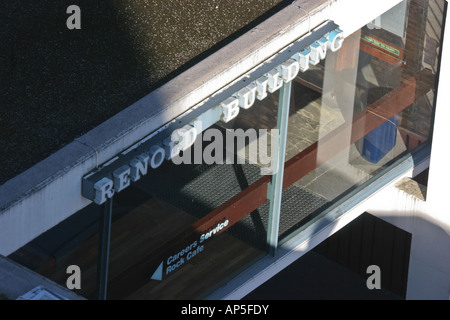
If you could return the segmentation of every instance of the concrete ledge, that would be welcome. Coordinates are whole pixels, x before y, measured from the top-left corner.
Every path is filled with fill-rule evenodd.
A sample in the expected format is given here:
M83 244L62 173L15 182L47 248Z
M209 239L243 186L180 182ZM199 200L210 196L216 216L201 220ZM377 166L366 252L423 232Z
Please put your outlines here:
M418 199L418 200L425 201L426 193L426 186L424 186L413 180L409 178L403 178L396 186L396 188L411 196L412 196Z
M36 273L0 255L0 299L5 299L14 300L38 286L42 286L59 295L69 300L84 300L86 299Z

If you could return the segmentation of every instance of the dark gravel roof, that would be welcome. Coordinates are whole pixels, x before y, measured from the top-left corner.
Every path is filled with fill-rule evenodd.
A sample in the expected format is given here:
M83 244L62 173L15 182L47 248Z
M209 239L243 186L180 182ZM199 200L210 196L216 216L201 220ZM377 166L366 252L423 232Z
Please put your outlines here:
M0 162L0 185L37 163L147 94L156 87L167 81L291 2L280 0L118 0L114 1L100 0L71 1L61 0L49 0L29 1L5 0L0 2ZM67 30L67 7L74 4L81 8L81 30Z

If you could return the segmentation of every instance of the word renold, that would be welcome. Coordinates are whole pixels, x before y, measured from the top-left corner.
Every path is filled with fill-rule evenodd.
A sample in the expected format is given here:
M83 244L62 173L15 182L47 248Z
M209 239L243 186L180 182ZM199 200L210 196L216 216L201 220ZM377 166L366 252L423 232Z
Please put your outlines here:
M201 132L218 121L228 122L237 117L240 109L250 109L257 99L262 100L282 87L284 83L288 83L294 79L298 73L307 71L310 65L316 65L325 58L328 50L335 52L342 47L344 39L342 31L338 28L329 32L301 50L293 54L290 58L252 82L240 89L217 105L209 109L184 126L175 130L167 137L149 148L123 165L95 181L87 183L86 176L83 181L82 195L98 204L103 204L107 199L112 197L115 193L123 190L146 175L150 169L156 169L166 160L172 160L176 165L181 152L188 150L194 143Z

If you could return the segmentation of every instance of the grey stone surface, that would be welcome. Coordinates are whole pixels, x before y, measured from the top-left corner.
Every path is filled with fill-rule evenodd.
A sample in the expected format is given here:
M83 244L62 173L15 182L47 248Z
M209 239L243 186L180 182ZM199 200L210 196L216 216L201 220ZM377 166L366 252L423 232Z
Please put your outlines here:
M420 200L425 201L427 187L409 178L403 178L396 186L397 188L410 195Z

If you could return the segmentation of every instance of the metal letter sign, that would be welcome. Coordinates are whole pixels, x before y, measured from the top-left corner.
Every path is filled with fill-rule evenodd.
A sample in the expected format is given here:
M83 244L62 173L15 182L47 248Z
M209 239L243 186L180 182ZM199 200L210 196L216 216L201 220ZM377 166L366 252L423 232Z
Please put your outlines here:
M249 109L254 104L255 99L262 100L270 93L277 91L286 83L292 81L300 71L305 72L311 65L315 65L322 59L326 57L327 50L334 52L341 48L344 40L343 33L334 22L328 21L289 45L248 73L237 79L218 93L205 100L192 109L129 148L111 160L95 171L83 177L82 188L82 196L100 205L116 193L126 188L133 182L137 181L147 174L149 170L156 169L166 160L170 160L183 151L191 147L200 132L194 123L201 121L203 130L219 121L228 122L238 116L240 108Z

